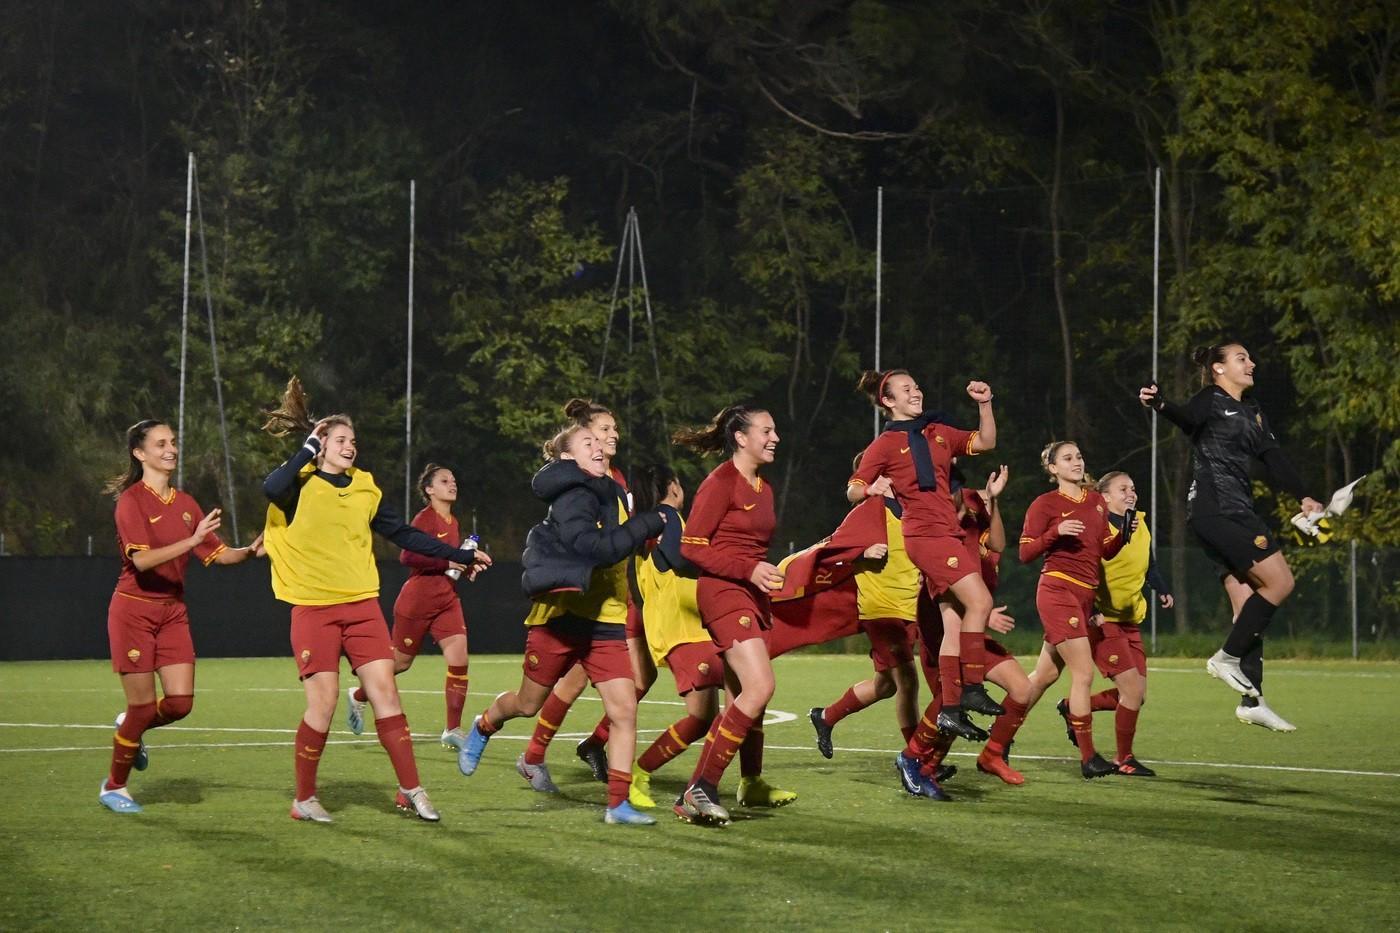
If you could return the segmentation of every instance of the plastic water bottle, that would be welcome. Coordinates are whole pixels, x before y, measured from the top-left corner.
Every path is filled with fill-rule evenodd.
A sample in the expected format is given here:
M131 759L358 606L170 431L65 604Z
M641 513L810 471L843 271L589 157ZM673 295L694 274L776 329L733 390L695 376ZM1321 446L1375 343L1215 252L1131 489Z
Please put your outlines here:
M473 551L479 546L479 537L475 534L470 534L463 542L463 548L469 546ZM462 570L455 568L449 568L444 574L455 582L459 580L462 574Z

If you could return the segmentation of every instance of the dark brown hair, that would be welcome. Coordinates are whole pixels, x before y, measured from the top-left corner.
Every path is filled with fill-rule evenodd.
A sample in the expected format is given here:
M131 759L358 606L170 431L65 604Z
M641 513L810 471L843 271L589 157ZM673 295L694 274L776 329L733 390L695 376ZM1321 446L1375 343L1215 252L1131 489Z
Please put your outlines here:
M701 453L724 453L730 456L738 449L733 434L747 430L756 415L768 411L764 408L742 404L729 406L718 412L706 427L691 429L682 429L675 432L672 439L674 444L687 447Z
M416 486L425 504L430 502L430 498L428 494L427 488L433 481L437 472L445 470L449 470L449 468L439 464L430 462L423 469L418 478Z
M1194 363L1201 367L1201 382L1203 386L1213 384L1215 377L1212 366L1226 362L1228 348L1235 346L1244 347L1236 341L1227 340L1215 345L1197 347L1192 353L1191 358Z
M913 375L906 369L891 369L886 371L867 370L862 372L856 384L856 390L868 396L875 407L888 412L892 408L882 400L887 397L884 391L886 382L890 377L898 375Z
M605 406L594 401L578 398L571 398L563 407L563 412L566 417L580 426L589 427L594 418L603 415L613 416L613 412Z
M654 464L638 468L634 474L632 487L634 512L638 514L654 510L666 496L671 483L677 480L677 475L672 468L664 464Z
M143 478L143 465L134 455L134 451L142 446L150 430L158 426L168 426L168 423L157 419L145 419L130 426L125 433L129 460L125 473L114 476L104 485L103 492L116 497Z
M289 380L283 394L279 408L262 412L268 419L262 429L279 438L293 432L310 432L319 420L324 420L327 430L337 425L344 425L353 429L353 423L349 416L344 414L334 414L322 419L315 419L309 412L309 399L299 378L294 375Z

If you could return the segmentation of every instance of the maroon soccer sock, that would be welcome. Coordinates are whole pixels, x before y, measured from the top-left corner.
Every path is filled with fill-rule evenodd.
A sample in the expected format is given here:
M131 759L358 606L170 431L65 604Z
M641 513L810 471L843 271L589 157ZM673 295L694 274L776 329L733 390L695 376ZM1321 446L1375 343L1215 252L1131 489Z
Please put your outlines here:
M680 754L694 742L706 734L710 723L691 715L687 716L673 724L652 743L638 760L637 765L640 769L649 773L655 771L663 765Z
M632 775L630 771L615 770L610 768L607 772L608 776L608 807L612 808L618 806L627 799L632 781Z
M368 702L368 696L363 686L362 685L355 688L352 694L354 700L361 703Z
M824 709L821 717L827 726L834 726L846 717L865 708L870 705L860 700L855 691L854 687L851 687L834 703Z
M1023 725L1028 709L1025 705L1014 700L1008 696L1001 702L1005 712L995 720L991 728L987 747L994 750L995 754L999 755L1013 739L1019 729Z
M186 718L193 709L193 695L166 695L156 704L155 715L150 724L150 728L160 727Z
M481 714L475 724L479 732L484 736L488 737L495 734L500 728L500 726L492 722L489 717L489 708Z
M1091 695L1091 712L1115 710L1119 708L1119 692L1117 688L1111 688Z
M600 746L606 746L610 733L610 719L605 715L598 723L595 727L588 740Z
M980 684L984 681L985 665L985 647L986 637L983 632L962 632L959 636L959 656L961 664L961 672L964 682L970 685Z
M467 665L456 666L448 664L444 690L446 706L446 727L448 731L460 728L464 708L468 693L469 678Z
M413 750L411 733L405 715L401 713L397 715L374 720L379 739L389 756L401 788L412 789L421 786Z
M748 731L740 747L739 752L741 777L754 778L761 775L763 767L764 741L764 731L761 724L756 722Z
M940 733L935 740L929 753L925 760L925 764L935 768L943 762L957 736Z
M539 764L543 762L549 745L571 707L551 692L545 701L538 715L534 731L525 751L525 761L530 764Z
M125 786L139 750L142 736L150 726L157 714L157 703L127 705L125 718L114 734L111 767L107 784L109 790L119 789Z
M929 704L911 736L908 740L904 752L906 756L921 760L930 754L940 735L936 722L939 706L939 701L935 700Z
M1133 757L1133 744L1140 710L1131 710L1121 705L1117 707L1115 718L1115 730L1117 746L1117 760L1121 762Z
M1096 755L1092 734L1092 715L1076 716L1071 713L1068 719L1075 736L1081 756L1081 763L1087 762Z
M716 787L754 723L753 718L746 714L735 705L731 704L712 730L711 737L706 743L708 754L702 755L704 767L697 779Z
M328 737L328 732L317 732L304 721L299 723L295 739L295 762L296 800L304 801L316 795L317 773L320 759Z
M940 678L940 693L941 703L944 708L956 709L960 707L962 690L961 667L961 658L956 655L941 655L937 658Z

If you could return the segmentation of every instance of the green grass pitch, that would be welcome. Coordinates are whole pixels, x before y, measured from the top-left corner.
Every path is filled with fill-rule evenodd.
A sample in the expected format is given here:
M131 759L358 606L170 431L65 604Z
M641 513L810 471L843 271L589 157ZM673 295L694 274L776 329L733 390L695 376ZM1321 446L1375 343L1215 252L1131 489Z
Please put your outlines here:
M704 830L663 817L653 828L609 827L600 822L605 795L572 753L601 710L591 693L574 709L549 757L560 796L533 794L512 768L531 724L518 720L492 741L477 775L464 779L435 738L442 727L442 659L426 655L400 680L425 782L444 818L440 825L423 824L393 811L393 771L371 734L355 741L338 717L320 771L320 796L337 821L326 827L288 819L292 783L291 734L303 706L291 659L201 660L193 716L150 735L151 767L130 783L146 813L119 817L96 803L121 692L105 661L0 664L0 773L7 798L0 808L0 888L6 929L773 929L1043 930L1048 929L1394 929L1399 927L1400 750L1395 733L1400 664L1284 661L1268 666L1271 705L1299 725L1295 735L1277 735L1233 720L1233 695L1203 672L1200 660L1155 658L1136 750L1161 776L1083 781L1052 705L1062 685L1031 716L1014 749L1028 784L1012 788L974 770L967 744L955 745L951 804L910 799L899 788L891 761L900 744L888 702L840 723L834 761L817 755L804 710L831 701L870 670L867 658L845 655L799 655L778 661L765 774L801 798L781 811L738 812L731 827ZM519 681L519 658L473 657L469 715ZM639 716L645 741L679 714L668 673ZM655 776L658 800L679 791L693 763L694 749ZM1097 714L1096 738L1112 751L1112 714Z

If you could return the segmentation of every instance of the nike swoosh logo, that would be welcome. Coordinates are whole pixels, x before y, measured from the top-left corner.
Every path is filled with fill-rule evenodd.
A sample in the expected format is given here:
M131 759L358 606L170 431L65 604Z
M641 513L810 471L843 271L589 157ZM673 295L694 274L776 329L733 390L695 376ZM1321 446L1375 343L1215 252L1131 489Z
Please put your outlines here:
M745 511L750 511L756 507L757 503L751 504L746 504L742 506Z
M1067 511L1061 512L1061 516L1063 517L1067 517L1073 514L1073 513L1072 509L1071 511Z
M435 536L440 539L445 538L448 534L448 532L442 532L444 533L439 533Z
M338 492L338 497L343 498L347 497L350 493L348 492L340 492L339 494Z
M150 524L154 524L160 521L164 516L160 515L161 516L149 517L148 520Z
M901 455L902 454L907 453L909 452L911 448L909 447L905 447L900 450Z
M1238 414L1238 411L1233 411L1228 409L1224 409L1224 414L1228 416Z

